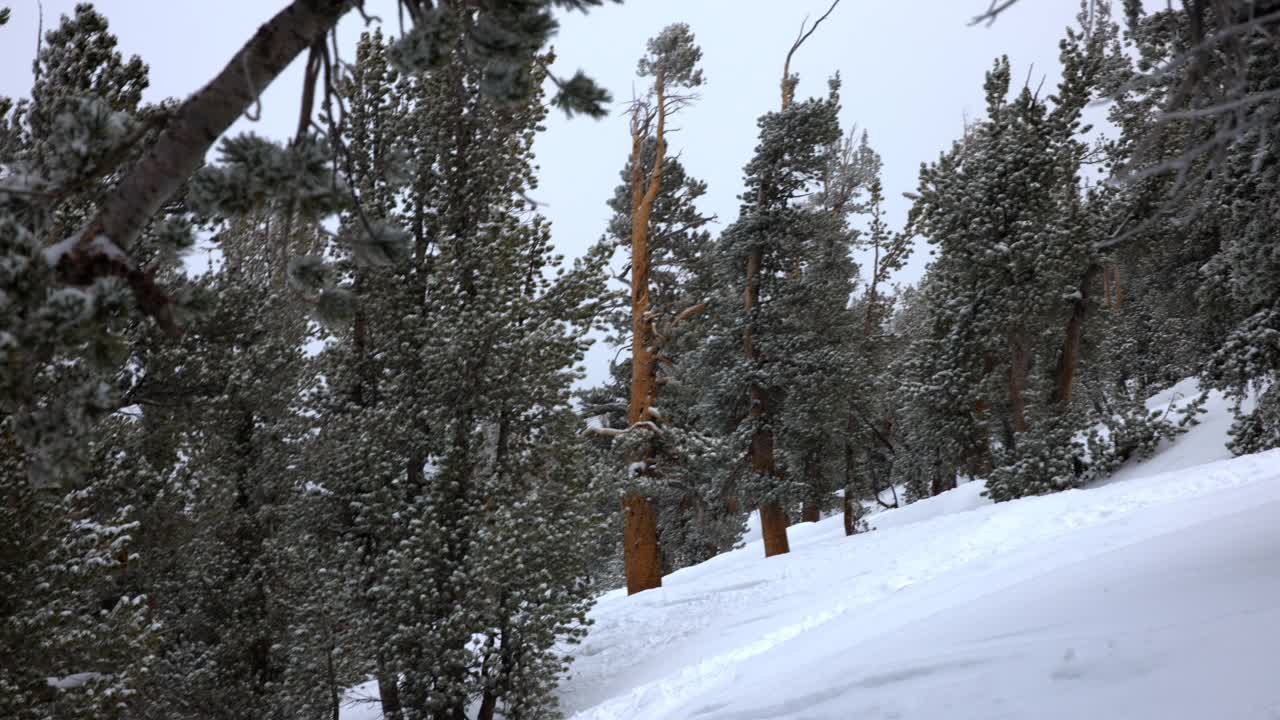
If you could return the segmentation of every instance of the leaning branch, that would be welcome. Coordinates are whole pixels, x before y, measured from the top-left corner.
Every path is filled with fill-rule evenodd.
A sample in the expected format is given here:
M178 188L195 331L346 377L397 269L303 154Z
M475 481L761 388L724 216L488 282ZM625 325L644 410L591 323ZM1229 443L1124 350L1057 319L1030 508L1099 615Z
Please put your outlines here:
M140 161L127 172L102 204L98 213L76 237L76 247L62 256L58 269L70 281L82 281L108 275L122 275L129 282L144 311L168 329L175 330L168 299L129 259L128 250L147 223L203 163L206 152L237 118L251 108L257 97L296 57L322 39L353 6L353 0L296 0L268 21L208 84L187 99Z

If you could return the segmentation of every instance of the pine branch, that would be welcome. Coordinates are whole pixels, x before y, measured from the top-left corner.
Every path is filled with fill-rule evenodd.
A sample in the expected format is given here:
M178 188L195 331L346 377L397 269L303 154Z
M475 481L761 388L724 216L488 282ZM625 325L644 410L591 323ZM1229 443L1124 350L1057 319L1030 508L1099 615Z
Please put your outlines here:
M105 276L121 276L128 282L141 309L169 333L178 332L168 295L135 266L127 251L152 217L202 164L209 147L255 102L258 92L271 84L293 59L320 40L353 5L352 0L296 0L265 24L208 84L187 99L175 112L170 122L138 163L128 171L104 201L98 213L76 237L73 251L61 253L56 266L66 281L85 285Z

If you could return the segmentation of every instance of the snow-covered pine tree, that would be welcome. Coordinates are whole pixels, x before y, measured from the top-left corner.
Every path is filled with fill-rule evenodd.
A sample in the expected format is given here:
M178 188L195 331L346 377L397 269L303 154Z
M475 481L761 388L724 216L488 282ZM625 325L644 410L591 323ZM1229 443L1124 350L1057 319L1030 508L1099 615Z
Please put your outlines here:
M289 718L296 709L284 687L288 665L296 659L289 646L296 617L285 548L297 540L282 533L294 480L288 469L297 465L298 427L295 415L306 326L305 306L284 283L280 249L296 243L298 235L315 236L301 220L289 224L283 216L284 201L236 221L220 233L221 267L197 281L209 299L206 311L190 319L180 345L144 366L145 373L130 397L140 404L143 420L139 431L174 436L160 506L175 514L171 519L156 518L156 537L144 526L143 540L149 562L140 579L167 634L144 694L146 711L174 718L259 716L269 718ZM266 303L270 312L254 312ZM290 225L296 236L284 237Z
M84 470L133 460L121 452L102 459L92 443L94 425L120 408L112 384L128 371L128 358L137 327L123 320L128 295L119 282L104 279L71 289L60 285L49 265L49 237L61 238L66 227L80 223L107 187L118 165L137 155L129 140L145 137L154 108L140 108L140 94L147 84L147 67L137 58L124 59L105 19L86 4L44 36L31 100L0 100L0 365L0 597L0 635L7 657L0 674L0 714L17 718L87 718L128 716L145 681L157 633L146 598L129 583L130 565L137 565L139 524L143 511L133 495ZM160 271L192 237L160 227L148 232L138 243L151 271Z
M350 322L317 358L315 457L309 459L316 495L335 547L329 570L343 578L370 672L378 675L385 715L404 718L455 717L476 701L483 717L544 717L554 704L549 692L563 664L552 644L578 636L587 603L587 551L596 526L596 497L584 469L568 394L603 285L602 254L565 273L550 248L549 228L524 197L534 186L531 146L545 112L539 92L519 104L495 104L480 91L485 72L461 61L462 45L449 44L452 60L431 74L393 74L380 38L365 37L347 93L350 114L342 139L352 160L350 182L361 201L344 215L340 237L364 224L406 227L409 246L404 260L385 267L350 268L337 276L337 289L350 294L355 310ZM514 80L538 88L543 71L526 66Z
M1243 3L1223 3L1205 11L1202 18L1169 10L1138 19L1133 35L1144 56L1171 68L1170 53L1205 44L1207 58L1228 46L1232 49L1215 62L1196 62L1173 68L1168 77L1157 76L1147 93L1161 104L1150 135L1164 141L1157 144L1149 136L1139 143L1132 165L1140 177L1162 170L1161 185L1174 200L1161 203L1156 217L1171 216L1176 246L1188 250L1179 258L1186 266L1180 285L1194 284L1194 317L1199 319L1196 349L1207 355L1198 373L1203 387L1221 389L1238 402L1230 446L1235 453L1250 453L1280 446L1280 292L1276 286L1280 175L1280 149L1273 132L1279 110L1277 72L1280 68L1280 50L1274 40L1277 13ZM1172 253L1151 239L1140 248L1168 259ZM1253 408L1245 410L1251 395Z
M786 552L787 507L802 497L800 474L809 462L816 473L830 470L829 459L838 458L843 476L843 444L826 444L827 420L833 419L842 435L847 414L825 406L820 397L839 372L841 338L856 327L847 305L855 272L848 250L852 237L841 218L813 203L798 204L794 199L817 186L826 168L826 149L839 139L837 82L833 81L828 97L797 102L759 119L760 139L754 158L747 166L740 218L726 230L715 246L711 262L719 285L709 309L707 336L696 363L704 398L702 415L709 428L725 434L735 455L727 468L738 498L760 508L767 556ZM776 463L775 448L784 456L786 465Z
M628 292L617 299L628 307L608 315L614 344L631 344L631 358L614 369L628 375L588 394L583 411L591 424L589 433L607 439L618 462L617 485L624 491L624 554L629 588L633 593L659 582L662 574L706 558L734 543L741 528L740 513L732 512L723 493L714 483L715 442L698 429L695 407L697 390L684 383L684 354L696 345L697 327L710 280L703 260L710 239L705 227L711 221L697 210L696 201L706 192L705 184L689 176L679 158L671 155L665 135L669 118L694 98L690 93L704 81L697 67L700 52L687 25L674 24L650 40L638 72L653 79L650 94L632 103L632 144L620 184L609 202L613 214L601 245L623 249L630 261L618 279L627 283Z
M183 102L137 118L112 103L137 94L143 86L123 87L116 98L55 91L45 95L62 109L44 117L41 101L13 110L19 115L31 114L33 124L56 119L50 135L41 131L22 157L6 163L4 193L5 254L19 267L32 269L21 280L3 277L14 311L3 318L0 334L7 361L0 382L0 403L13 414L18 441L29 457L28 469L36 483L55 481L81 458L87 436L84 416L99 414L107 404L100 383L64 384L68 391L55 402L40 406L28 378L52 367L51 354L78 352L85 335L106 336L122 315L138 310L176 336L182 298L157 283L134 253L138 239L204 162L207 151L241 114L249 112L263 91L296 56L310 49L301 126L307 133L318 86L331 98L344 65L322 40L355 4L295 0L269 20L210 81ZM606 0L541 0L491 3L480 7L439 6L426 0L405 0L399 4L410 21L398 44L403 63L427 73L449 56L439 50L458 31L466 37L465 60L485 70L484 94L500 102L525 100L533 89L518 82L521 70L558 28L554 8L586 10ZM602 116L608 95L581 72L568 79L558 79L559 91L551 103L567 112ZM104 73L123 64L109 46L85 45L92 62L79 67L86 84L68 89L93 91ZM73 227L62 224L77 198L91 191L94 211ZM16 128L27 121L4 120L6 153L15 147ZM27 348L43 343L43 353L21 356L13 347ZM59 239L45 248L38 248L50 231ZM14 105L6 100L0 106L8 116ZM106 311L114 302L121 312Z
M969 446L968 454L983 455L992 440L998 474L989 481L989 491L997 500L1074 485L1070 437L1074 431L1050 401L1052 377L1054 339L1059 337L1083 274L1094 261L1092 239L1077 232L1079 198L1078 169L1083 147L1077 139L1079 114L1091 94L1089 67L1066 70L1052 109L1028 86L1009 101L1010 65L1003 57L986 76L987 114L948 155L932 167L922 169L920 192L912 211L915 227L939 249L930 272L931 291L943 302L930 302L933 342L938 353L924 361L937 368L926 381L931 385L950 384L948 388L922 387L919 396L945 397L948 408L971 408L976 422L967 422L962 411L948 433L952 445ZM1064 61L1071 61L1074 47L1064 43ZM1000 431L992 437L987 422ZM951 457L952 468L964 464Z
M894 326L894 311L898 301L898 290L888 286L891 274L902 268L911 252L911 235L906 232L890 233L883 217L883 197L879 174L879 157L870 148L864 133L860 151L871 157L865 208L868 219L860 244L864 252L869 251L870 259L862 295L854 302L853 311L862 322L852 353L852 370L848 378L850 394L845 442L846 457L843 508L846 532L850 534L858 530L864 499L893 508L900 502L890 478L898 442L895 432L900 407L894 402L893 393L901 379L890 371L895 354L901 351L903 333Z

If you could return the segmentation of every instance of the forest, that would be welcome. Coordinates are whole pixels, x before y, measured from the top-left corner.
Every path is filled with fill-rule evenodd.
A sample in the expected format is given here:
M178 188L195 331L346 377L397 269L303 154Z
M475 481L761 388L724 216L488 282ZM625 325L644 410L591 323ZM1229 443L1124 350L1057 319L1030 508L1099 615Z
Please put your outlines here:
M106 16L85 2L43 32L28 96L0 101L0 718L23 720L190 718L340 720L350 687L374 681L380 715L391 720L511 720L561 717L556 690L593 625L589 612L602 593L655 591L667 576L740 547L752 516L767 559L790 553L789 528L839 515L847 536L875 533L866 514L931 498L979 478L995 503L1089 486L1192 429L1211 390L1234 403L1228 450L1241 456L1280 448L1280 3L1273 0L1188 0L1151 9L1139 0L1081 0L1077 22L1056 38L1062 78L1039 86L996 47L981 86L986 105L909 188L885 188L874 137L839 120L849 78L805 63L805 46L850 0L809 17L777 64L775 107L758 118L755 152L742 159L739 213L716 223L699 205L708 188L681 160L699 153L676 133L706 81L696 27L674 21L635 50L635 97L614 99L585 72L563 78L551 70L559 18L621 0L395 0L399 17L372 17L358 0L276 0L279 10L214 77L192 77L190 97L144 103L150 67L120 47ZM538 164L575 161L533 154L551 112L586 122L619 111L628 119L606 223L587 254L565 259L536 198ZM262 102L258 95L294 60L306 64L295 135L285 142L226 130ZM1192 377L1203 394L1175 409L1151 411L1146 399ZM1061 0L972 0L974 24L1001 22L1011 7ZM607 380L586 387L580 366L593 342L612 350ZM350 14L367 25L356 46L340 48L335 24ZM911 199L906 224L892 227L883 208L889 193ZM919 281L901 283L896 273L918 253L931 255ZM817 95L798 93L800 68L826 81Z

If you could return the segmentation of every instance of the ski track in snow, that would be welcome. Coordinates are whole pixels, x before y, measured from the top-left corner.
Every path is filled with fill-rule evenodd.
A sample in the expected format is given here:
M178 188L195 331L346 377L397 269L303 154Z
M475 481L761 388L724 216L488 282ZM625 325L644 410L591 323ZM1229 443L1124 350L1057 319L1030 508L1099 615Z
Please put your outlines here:
M1058 570L1160 537L1226 518L1242 509L1280 501L1280 450L1232 459L1222 445L1230 418L1225 400L1214 395L1204 422L1147 462L1132 464L1099 486L994 505L981 496L982 483L969 483L945 494L870 518L877 531L846 538L839 517L791 527L792 553L766 560L759 541L665 577L663 587L628 598L619 590L603 596L592 614L594 626L584 643L572 651L576 658L560 693L562 707L572 720L840 717L844 714L804 714L852 689L846 682L806 692L788 689L805 686L815 647L848 648L891 642L894 630L1023 584L1042 584ZM865 677L854 684L863 690L919 679L922 683L987 660L937 658L934 662ZM732 695L754 692L778 701L749 712L731 712ZM1152 399L1151 406L1164 408L1176 395L1194 396L1194 386L1179 386ZM1064 679L1081 670L1055 669ZM906 717L878 711L865 717Z

